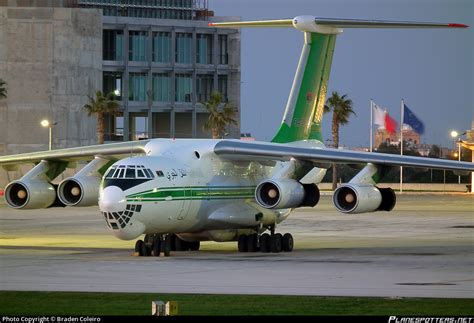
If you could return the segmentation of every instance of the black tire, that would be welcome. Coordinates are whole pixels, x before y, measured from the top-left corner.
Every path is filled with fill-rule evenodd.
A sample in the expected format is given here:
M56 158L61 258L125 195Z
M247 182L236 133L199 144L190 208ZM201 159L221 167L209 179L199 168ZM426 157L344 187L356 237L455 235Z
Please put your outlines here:
M292 235L289 233L287 233L283 235L282 242L282 250L286 252L290 252L293 250L294 242Z
M178 250L177 249L176 243L179 238L177 235L173 234L171 236L171 251L180 251Z
M141 240L137 240L135 244L135 252L138 253L139 256L143 256L143 248L144 242Z
M183 240L176 236L175 241L175 247L176 251L187 251L189 248L189 243L187 241Z
M162 243L162 247L163 253L165 257L169 257L171 253L171 239L172 239L171 235L168 235Z
M247 246L247 235L240 235L238 239L238 251L241 252L246 252L248 251Z
M265 233L260 236L259 244L260 246L260 251L266 253L270 252L271 248L271 238L269 234Z
M150 247L148 243L143 242L142 247L142 256L146 256L144 257L150 256L151 252L151 245Z
M247 237L247 248L248 252L254 252L259 250L258 245L258 235L256 234L252 234L248 236Z
M189 249L192 251L198 251L200 248L200 241L195 241L188 243L189 245Z
M278 253L282 251L282 235L279 233L277 233L271 236L271 252L276 253Z
M160 256L161 248L161 240L157 238L156 238L153 243L152 251L152 255L156 257L158 257Z

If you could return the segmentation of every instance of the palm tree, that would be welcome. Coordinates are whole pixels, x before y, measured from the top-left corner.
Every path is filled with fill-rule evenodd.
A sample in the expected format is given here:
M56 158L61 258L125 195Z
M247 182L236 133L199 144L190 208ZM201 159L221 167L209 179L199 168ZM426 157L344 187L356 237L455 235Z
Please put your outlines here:
M7 96L7 91L5 86L6 84L6 82L1 79L0 80L0 99L8 97Z
M333 91L331 97L326 101L326 105L324 107L324 112L326 113L331 111L333 112L332 121L332 130L333 144L334 148L339 148L339 126L349 123L349 118L351 113L356 115L352 108L352 100L347 98L347 94L340 96L337 91ZM333 190L337 187L337 176L336 163L332 167L333 171L332 186Z
M120 106L118 102L115 100L115 96L113 92L106 95L103 94L102 91L97 91L95 97L95 98L88 96L90 102L82 107L87 111L89 117L90 116L96 113L97 117L97 132L98 144L104 144L105 120L105 114L109 113L112 114L116 114Z
M228 103L222 104L222 94L218 92L213 92L210 97L208 101L202 103L209 114L208 120L204 123L204 129L208 131L210 130L212 134L212 138L215 139L221 138L224 133L227 126L232 124L233 125L237 125L237 122L235 118L236 114L236 110L232 105Z

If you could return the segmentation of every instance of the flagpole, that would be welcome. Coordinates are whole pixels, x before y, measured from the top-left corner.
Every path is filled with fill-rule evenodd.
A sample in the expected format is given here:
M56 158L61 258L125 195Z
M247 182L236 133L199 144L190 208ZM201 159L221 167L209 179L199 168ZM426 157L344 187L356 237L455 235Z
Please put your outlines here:
M403 133L404 113L404 101L402 97L401 102L401 113L400 132L400 154L403 155ZM403 192L403 166L400 166L400 187L399 191L402 192Z
M370 152L374 151L373 150L373 99L371 99L370 102Z

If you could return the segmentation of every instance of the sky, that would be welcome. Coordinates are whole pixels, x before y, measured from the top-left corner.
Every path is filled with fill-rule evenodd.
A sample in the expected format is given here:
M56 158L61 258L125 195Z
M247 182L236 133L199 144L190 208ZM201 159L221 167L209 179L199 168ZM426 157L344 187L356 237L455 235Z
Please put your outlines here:
M400 102L403 97L407 106L424 122L425 130L420 142L448 147L454 146L449 132L454 129L462 132L471 128L471 123L474 119L474 1L470 0L246 0L209 0L209 8L218 16L240 16L242 20L278 19L291 18L300 15L313 15L318 17L464 23L472 27L467 29L409 29L405 30L375 29L346 29L337 39L329 83L328 97L333 90L346 95L353 100L353 107L357 115L352 117L349 124L340 129L340 143L345 146L369 146L370 112L370 99L373 98L376 104L387 109L391 116L400 122ZM304 39L302 33L293 29L250 29L242 29L241 52L241 132L249 132L259 140L271 140L281 122ZM330 139L330 115L323 119L323 136L325 140Z

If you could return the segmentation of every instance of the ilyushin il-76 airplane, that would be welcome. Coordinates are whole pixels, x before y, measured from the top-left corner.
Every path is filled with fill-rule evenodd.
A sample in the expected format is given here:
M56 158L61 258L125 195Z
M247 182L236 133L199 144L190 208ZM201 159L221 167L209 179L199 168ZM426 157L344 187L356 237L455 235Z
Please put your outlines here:
M308 16L299 16L292 19L259 21L210 23L212 27L292 27L304 33L304 43L281 125L271 143L234 140L188 139L152 139L144 141L117 143L14 155L0 157L0 165L10 171L22 163L34 163L34 167L22 177L7 184L4 194L7 204L15 209L30 209L66 206L76 207L98 205L108 228L118 239L131 240L145 235L143 240L137 240L134 251L143 256L169 256L171 250L198 250L202 241L236 241L240 252L289 252L293 250L293 236L289 233L276 233L278 224L287 219L292 211L301 207L316 207L320 197L318 186L332 163L361 164L363 168L355 177L335 190L332 199L335 208L340 212L353 214L392 210L397 202L393 189L376 187L380 176L390 167L402 166L472 172L474 163L324 148L321 127L324 106L336 37L345 28L463 28L463 24L398 22L371 20L331 19ZM75 166L80 160L89 162L74 176L66 178L57 185L51 184L66 168Z

